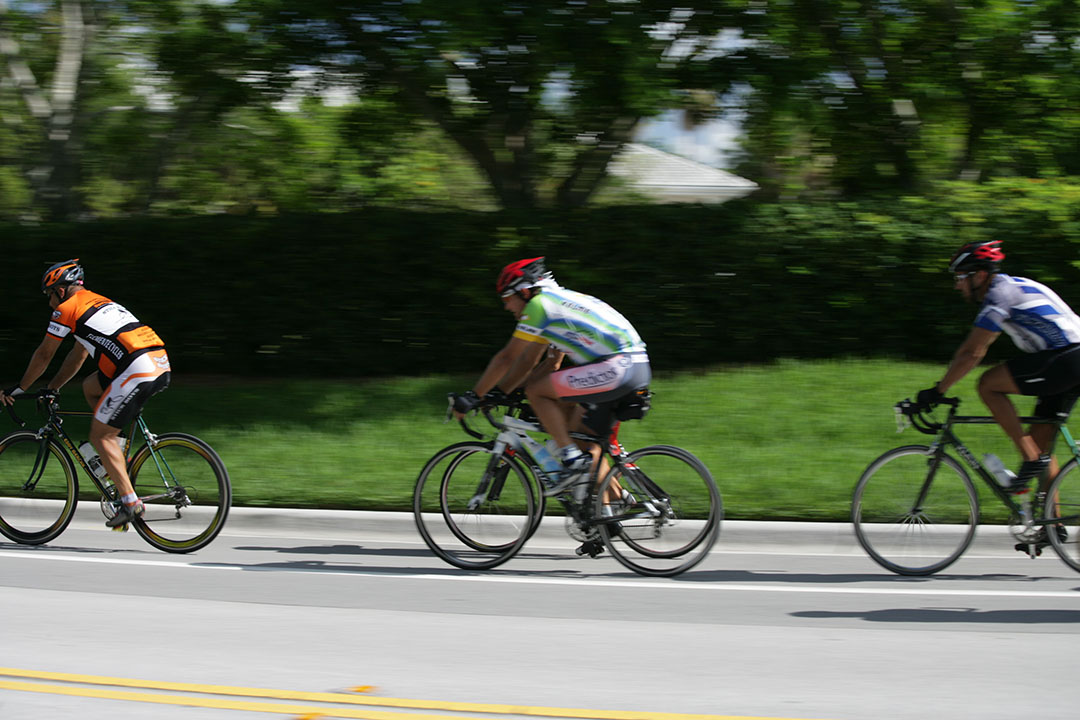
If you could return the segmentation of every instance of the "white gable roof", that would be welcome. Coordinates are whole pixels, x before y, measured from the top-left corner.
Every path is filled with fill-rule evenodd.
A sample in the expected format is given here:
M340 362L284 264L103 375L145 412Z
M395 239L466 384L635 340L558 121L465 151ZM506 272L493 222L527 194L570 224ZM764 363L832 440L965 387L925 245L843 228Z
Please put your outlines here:
M728 172L638 143L627 143L608 166L608 174L624 179L635 190L660 202L718 203L749 194L759 187L756 183Z

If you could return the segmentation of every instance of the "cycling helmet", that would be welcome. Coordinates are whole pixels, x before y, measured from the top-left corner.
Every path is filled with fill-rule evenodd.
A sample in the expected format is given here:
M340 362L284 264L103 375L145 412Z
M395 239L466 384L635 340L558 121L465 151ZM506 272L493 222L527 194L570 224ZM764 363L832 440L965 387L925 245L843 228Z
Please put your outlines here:
M955 273L964 271L987 270L993 272L998 271L998 263L1006 258L1000 247L1001 240L966 242L952 258L949 265L949 273Z
M72 284L82 284L84 277L84 270L78 263L78 258L55 263L47 269L41 281L42 293L47 294L56 286L64 286Z
M552 273L546 271L544 263L545 257L540 257L520 260L509 264L503 268L498 277L496 285L497 293L502 297L507 297L523 289L534 287L538 285L543 281L553 279Z

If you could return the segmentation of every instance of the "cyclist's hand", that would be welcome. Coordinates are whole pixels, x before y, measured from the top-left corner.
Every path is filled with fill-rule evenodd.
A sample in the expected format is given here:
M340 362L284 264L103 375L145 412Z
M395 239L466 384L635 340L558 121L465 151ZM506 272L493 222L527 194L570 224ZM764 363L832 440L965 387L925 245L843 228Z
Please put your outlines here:
M917 404L924 408L929 409L941 403L944 398L943 394L937 389L937 385L919 392L916 398Z
M14 402L14 397L25 393L17 384L0 392L0 403L11 406Z
M464 393L458 394L452 394L452 407L455 418L459 420L467 413L473 410L479 405L481 401L474 391L470 390Z

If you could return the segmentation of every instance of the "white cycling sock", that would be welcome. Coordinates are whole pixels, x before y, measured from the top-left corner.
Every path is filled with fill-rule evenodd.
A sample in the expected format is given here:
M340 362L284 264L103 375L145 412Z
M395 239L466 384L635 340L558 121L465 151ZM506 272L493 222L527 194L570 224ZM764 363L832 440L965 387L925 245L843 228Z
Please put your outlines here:
M561 458L564 462L576 459L582 455L582 451L575 445L571 444L561 448L560 454Z

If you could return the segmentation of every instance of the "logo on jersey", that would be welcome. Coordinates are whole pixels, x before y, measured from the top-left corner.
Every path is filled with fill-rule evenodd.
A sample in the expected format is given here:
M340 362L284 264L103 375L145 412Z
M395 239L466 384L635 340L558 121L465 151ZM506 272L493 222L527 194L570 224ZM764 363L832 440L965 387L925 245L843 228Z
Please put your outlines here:
M123 357L124 351L119 345L110 339L91 332L87 334L87 339L95 344L100 348L108 353L118 360Z
M581 345L586 347L590 347L596 343L593 339L584 334L575 332L567 332L564 336L567 341Z
M54 310L52 314L52 319L54 320L58 319L61 315L61 312L58 310Z

